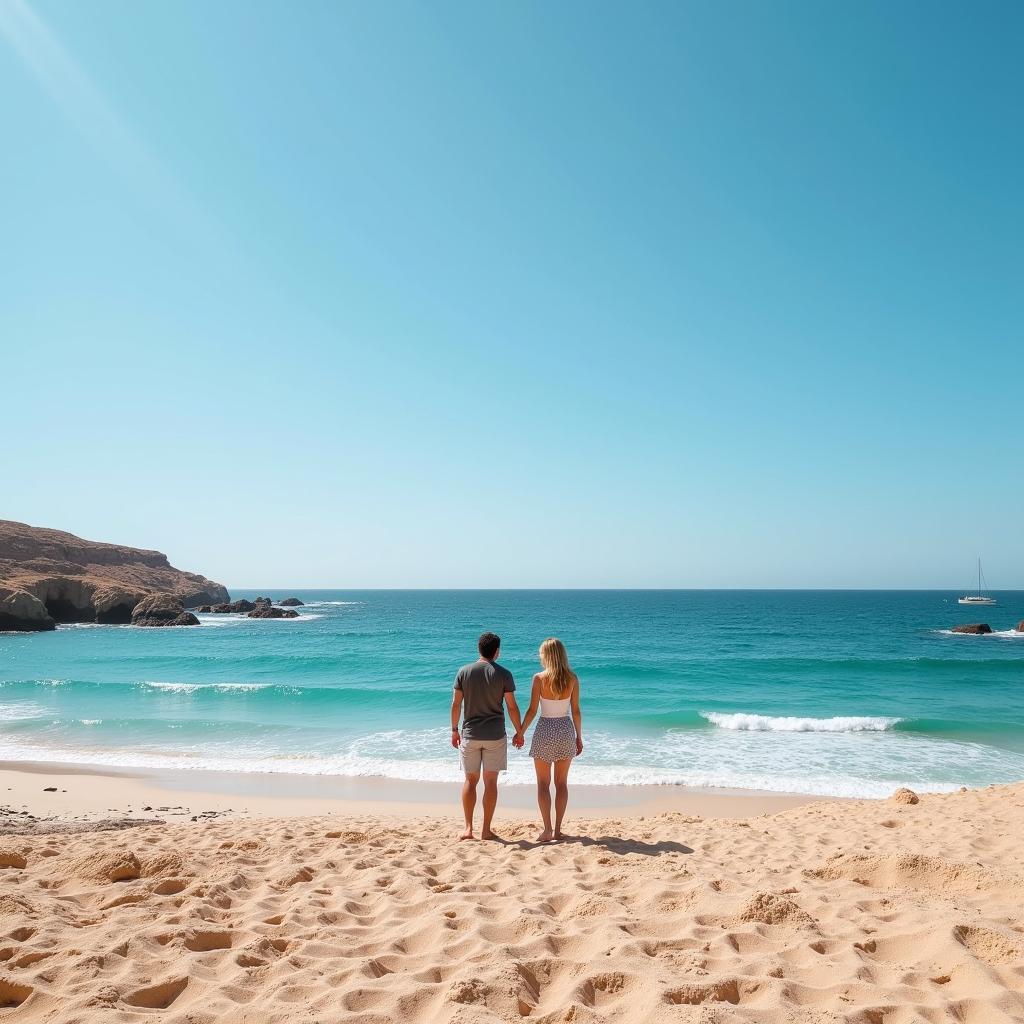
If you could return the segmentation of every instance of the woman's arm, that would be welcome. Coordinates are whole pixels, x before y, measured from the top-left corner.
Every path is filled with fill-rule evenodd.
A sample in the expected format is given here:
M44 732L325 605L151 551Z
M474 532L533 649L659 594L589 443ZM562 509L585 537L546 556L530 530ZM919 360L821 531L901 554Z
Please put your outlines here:
M539 673L533 677L530 704L523 719L521 728L520 735L524 735L528 727L536 716L539 707L540 691Z
M576 732L576 751L577 755L582 754L584 746L582 732L582 720L579 697L579 682L578 676L572 688L571 703L571 713Z

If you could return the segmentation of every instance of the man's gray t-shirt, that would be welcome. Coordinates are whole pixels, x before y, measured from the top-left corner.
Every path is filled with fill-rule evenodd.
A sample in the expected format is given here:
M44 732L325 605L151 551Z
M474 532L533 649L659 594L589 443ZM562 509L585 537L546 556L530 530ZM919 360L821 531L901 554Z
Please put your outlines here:
M508 670L494 662L480 660L460 668L455 680L454 689L463 693L463 720L462 735L463 739L484 740L502 739L506 734L504 707L504 694L515 690L513 676Z

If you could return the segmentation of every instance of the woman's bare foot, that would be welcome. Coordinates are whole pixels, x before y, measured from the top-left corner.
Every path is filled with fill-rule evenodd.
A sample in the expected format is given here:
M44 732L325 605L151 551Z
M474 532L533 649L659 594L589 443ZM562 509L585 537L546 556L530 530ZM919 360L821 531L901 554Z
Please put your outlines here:
M565 838L561 830L554 830L553 837L555 841L560 841Z
M502 838L497 834L489 829L481 832L481 840L499 840Z
M474 838L472 827L467 827L464 831L459 837L459 841L469 840L473 840Z
M554 837L553 833L549 830L544 830L537 836L536 843L546 843L551 841Z

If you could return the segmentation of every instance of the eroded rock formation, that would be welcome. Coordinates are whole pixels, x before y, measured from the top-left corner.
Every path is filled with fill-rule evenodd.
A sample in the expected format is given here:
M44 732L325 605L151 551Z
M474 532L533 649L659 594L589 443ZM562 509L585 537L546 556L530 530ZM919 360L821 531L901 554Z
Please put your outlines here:
M185 611L181 601L175 596L168 594L158 594L144 598L135 606L131 621L133 625L152 627L200 625L198 618L190 612Z
M47 630L62 622L129 623L140 600L155 594L170 595L186 606L227 602L230 596L224 586L205 577L173 568L161 552L86 540L65 532L0 520L0 630Z
M956 625L952 627L951 631L957 633L971 634L980 635L992 633L991 627L986 623L977 623L975 624L966 624Z

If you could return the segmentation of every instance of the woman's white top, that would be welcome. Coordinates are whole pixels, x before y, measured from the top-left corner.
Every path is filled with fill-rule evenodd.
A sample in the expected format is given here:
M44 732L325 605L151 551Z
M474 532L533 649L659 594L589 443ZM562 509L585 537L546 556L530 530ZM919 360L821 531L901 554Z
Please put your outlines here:
M565 717L569 715L570 703L570 698L558 699L550 699L540 696L541 712L541 717L546 718L554 718Z

